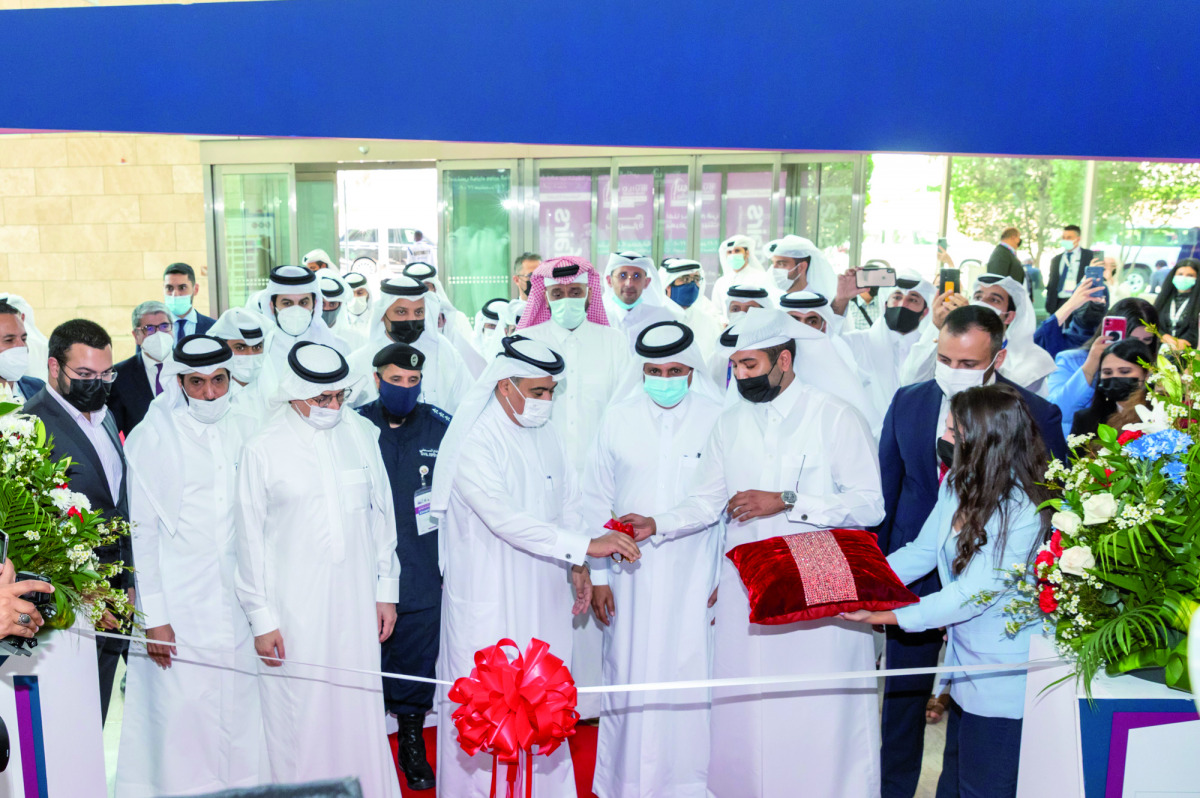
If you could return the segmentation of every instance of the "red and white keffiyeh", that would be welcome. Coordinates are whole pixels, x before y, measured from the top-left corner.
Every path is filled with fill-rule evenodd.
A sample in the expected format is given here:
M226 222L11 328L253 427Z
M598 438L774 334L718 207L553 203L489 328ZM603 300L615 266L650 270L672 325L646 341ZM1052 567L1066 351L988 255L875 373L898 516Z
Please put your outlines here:
M564 285L580 282L578 274L564 277L553 277L552 273L555 268L572 265L578 266L581 273L585 273L589 290L587 304L587 320L600 325L609 326L607 315L603 303L603 288L600 276L592 264L583 258L567 256L548 260L541 263L531 275L529 297L517 329L525 329L551 320L549 303L546 297L546 281Z

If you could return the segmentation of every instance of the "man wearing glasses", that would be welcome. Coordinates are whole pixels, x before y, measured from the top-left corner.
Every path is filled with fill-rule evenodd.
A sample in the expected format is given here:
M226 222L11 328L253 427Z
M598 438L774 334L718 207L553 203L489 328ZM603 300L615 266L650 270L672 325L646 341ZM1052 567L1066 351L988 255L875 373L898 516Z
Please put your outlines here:
M363 375L352 374L344 357L331 346L300 340L288 351L275 395L276 411L242 447L238 468L235 507L237 563L235 591L250 623L262 673L286 678L260 678L259 685L271 782L288 783L357 776L365 795L400 798L399 783L386 732L382 678L346 671L334 672L302 663L334 663L346 668L376 673L381 664L381 644L393 633L399 590L396 523L390 484L372 422L346 408Z
M108 404L121 435L127 436L144 417L152 400L163 391L164 383L163 372L164 364L169 360L175 341L171 317L165 304L158 301L148 301L137 305L132 314L133 337L137 347L134 356L117 364L116 369L119 376L113 384Z
M104 404L115 377L110 336L101 326L89 320L75 319L60 324L51 334L48 345L48 383L25 403L24 412L38 416L52 440L54 460L70 457L71 463L67 473L71 489L87 496L93 509L109 516L128 518L125 462L114 421ZM102 718L106 715L118 661L127 649L127 641L108 638L97 638L97 648ZM131 540L124 536L115 544L98 547L96 553L102 563L118 561L133 566ZM132 601L132 575L125 571L112 579L114 587L128 589ZM107 613L102 627L113 630L118 624Z

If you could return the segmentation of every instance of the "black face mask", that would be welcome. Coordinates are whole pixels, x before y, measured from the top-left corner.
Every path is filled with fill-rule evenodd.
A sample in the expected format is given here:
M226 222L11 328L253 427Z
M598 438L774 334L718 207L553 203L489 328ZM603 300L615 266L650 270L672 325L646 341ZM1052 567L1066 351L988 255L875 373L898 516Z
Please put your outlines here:
M103 408L108 397L111 385L97 378L91 379L85 379L71 378L64 373L59 381L59 391L65 400L82 413L91 413L96 412ZM63 390L62 377L66 377L67 383L67 390Z
M387 334L394 341L399 343L412 344L418 339L425 329L425 323L423 319L419 320L392 321L387 319Z
M901 334L907 334L916 329L921 319L921 314L908 308L898 306L887 308L884 313L884 320L888 328Z
M322 317L327 326L333 327L340 310L340 305L330 310L322 310Z
M771 384L770 376L776 367L773 363L771 370L762 375L736 380L739 393L746 400L753 403L768 403L778 396L781 390L781 384Z
M1111 377L1099 379L1096 389L1101 395L1110 400L1116 402L1124 401L1141 385L1141 379L1132 377Z
M939 438L936 445L937 454L941 462L948 468L952 467L955 446L952 442L948 441L943 438Z

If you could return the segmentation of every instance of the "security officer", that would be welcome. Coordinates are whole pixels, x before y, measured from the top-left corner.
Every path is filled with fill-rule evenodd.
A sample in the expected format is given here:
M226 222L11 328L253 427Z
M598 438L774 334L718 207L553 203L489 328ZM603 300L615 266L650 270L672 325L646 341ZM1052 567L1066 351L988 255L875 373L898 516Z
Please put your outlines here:
M379 444L391 484L397 525L397 552L402 572L395 630L382 647L382 665L385 672L434 678L439 642L441 583L438 559L438 539L428 507L437 452L452 417L438 408L418 401L425 356L412 346L395 342L381 349L372 359L379 398L357 409L380 429ZM433 707L435 685L390 679L384 679L385 707L397 717L399 728L398 760L411 790L426 790L434 788L434 773L427 760L423 734L425 714Z

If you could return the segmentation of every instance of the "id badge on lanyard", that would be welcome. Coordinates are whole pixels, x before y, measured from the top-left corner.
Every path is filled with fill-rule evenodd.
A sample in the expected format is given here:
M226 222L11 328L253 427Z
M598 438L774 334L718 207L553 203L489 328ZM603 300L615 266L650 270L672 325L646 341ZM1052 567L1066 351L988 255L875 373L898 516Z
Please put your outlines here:
M414 509L417 533L421 535L436 531L437 527L431 514L431 500L432 488L425 483L429 470L427 466L423 465L418 468L421 479L421 486L414 494Z

